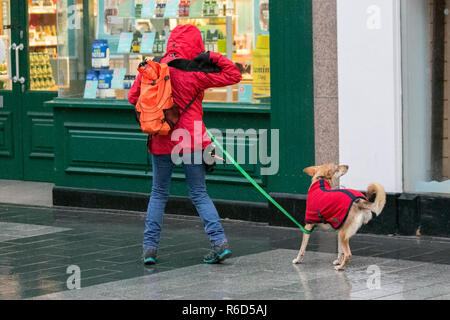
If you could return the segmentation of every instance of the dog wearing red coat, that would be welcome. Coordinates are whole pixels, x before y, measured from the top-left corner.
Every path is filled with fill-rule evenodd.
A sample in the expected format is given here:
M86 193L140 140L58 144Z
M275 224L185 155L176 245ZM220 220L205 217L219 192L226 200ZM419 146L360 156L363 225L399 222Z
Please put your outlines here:
M365 195L358 191L350 189L338 189L339 183L339 178L347 172L349 167L345 165L325 164L326 165L308 167L302 171L312 177L312 182L307 197L307 207L305 217L305 229L311 231L317 226L323 227L327 229L332 228L337 231L338 245L338 257L333 263L335 269L340 271L344 270L350 259L351 255L349 244L350 238L359 230L361 226L368 223L372 218L374 213L377 216L381 213L386 203L386 194L384 189L380 184L376 183L370 184ZM297 258L293 260L294 265L300 263L304 257L310 234L304 233L302 243Z

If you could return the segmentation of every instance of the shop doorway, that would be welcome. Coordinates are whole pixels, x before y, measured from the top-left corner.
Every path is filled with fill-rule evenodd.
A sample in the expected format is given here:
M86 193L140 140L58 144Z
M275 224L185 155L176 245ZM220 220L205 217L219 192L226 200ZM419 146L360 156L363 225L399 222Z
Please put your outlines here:
M51 100L57 96L57 52L56 29L57 19L56 0L0 0L0 175L0 179L6 179L53 182L54 154L53 109L44 106L45 102Z

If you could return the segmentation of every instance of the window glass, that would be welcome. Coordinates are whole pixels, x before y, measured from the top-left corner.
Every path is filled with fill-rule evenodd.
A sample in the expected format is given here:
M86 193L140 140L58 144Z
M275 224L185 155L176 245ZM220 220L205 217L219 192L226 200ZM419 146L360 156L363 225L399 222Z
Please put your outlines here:
M28 0L29 52L30 90L51 91L58 91L56 77L57 79L57 32L56 28L57 22L57 11L56 0Z
M87 42L90 37L91 31L83 29L83 0L57 0L57 26L58 56L57 60L58 64L58 88L60 97L83 97L83 93L85 85L86 71L90 67L89 54ZM94 17L89 16L89 22L93 25L94 21ZM92 2L88 4L93 8Z
M430 1L426 2L418 1L411 1L405 8L403 21L408 21L407 16L414 16L414 21L404 26L402 38L405 49L403 53L405 66L403 79L404 105L404 177L405 191L412 193L427 193L450 194L450 144L449 113L450 81L448 71L450 67L450 48L447 43L450 36L450 16L445 13L445 2ZM435 7L436 2L440 7Z
M13 72L11 69L11 63L10 58L13 53L10 53L11 39L11 31L6 26L10 25L10 0L1 0L0 3L0 90L12 90L12 82L9 78L13 76Z
M224 88L211 88L206 91L204 101L217 102L270 103L269 0L236 0L224 1L180 0L96 0L91 3L92 20L90 31L88 49L83 51L89 56L82 59L82 54L77 56L76 47L72 51L75 55L70 55L69 44L70 31L59 34L60 52L60 97L73 96L102 99L125 99L129 89L136 76L139 63L148 57L152 58L164 56L166 43L171 31L179 24L192 24L198 27L202 34L206 51L213 51L221 53L233 61L241 71L243 79L240 84ZM61 8L59 30L68 30L67 7L70 1L66 0L66 8ZM83 64L84 74L82 83L80 83L80 68Z

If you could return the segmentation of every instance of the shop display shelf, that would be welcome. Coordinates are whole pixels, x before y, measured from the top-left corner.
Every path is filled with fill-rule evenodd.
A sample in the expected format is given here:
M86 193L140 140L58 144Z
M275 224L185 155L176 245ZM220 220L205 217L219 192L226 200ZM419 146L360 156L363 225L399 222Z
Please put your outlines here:
M163 57L165 53L156 53L158 54L150 53L141 53L132 52L128 53L112 54L110 57L110 59L117 60L123 59L125 57L123 56L128 56L129 59L135 59L139 58L144 55L146 56L157 57Z
M34 43L30 42L29 46L32 47L55 47L59 44L55 43Z
M54 7L42 7L36 8L30 7L28 12L30 13L28 14L56 14L57 12L56 8Z
M175 19L180 20L199 19L220 19L233 18L233 16L196 16L192 17L121 17L124 18L140 20L162 20Z

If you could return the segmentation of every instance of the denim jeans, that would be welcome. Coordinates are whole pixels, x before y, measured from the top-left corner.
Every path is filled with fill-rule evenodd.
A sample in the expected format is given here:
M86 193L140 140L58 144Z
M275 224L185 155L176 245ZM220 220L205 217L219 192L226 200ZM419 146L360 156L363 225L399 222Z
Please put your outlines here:
M153 178L151 196L149 201L146 221L145 226L143 246L144 250L151 249L157 249L160 241L160 235L163 223L163 218L164 212L169 195L172 171L174 167L170 154L168 155L152 155ZM204 164L194 164L193 158L195 153L191 153L191 164L183 163L183 165L190 197L197 211L203 222L205 231L209 236L212 247L227 241L218 213L213 203L207 193L205 177L205 168Z

